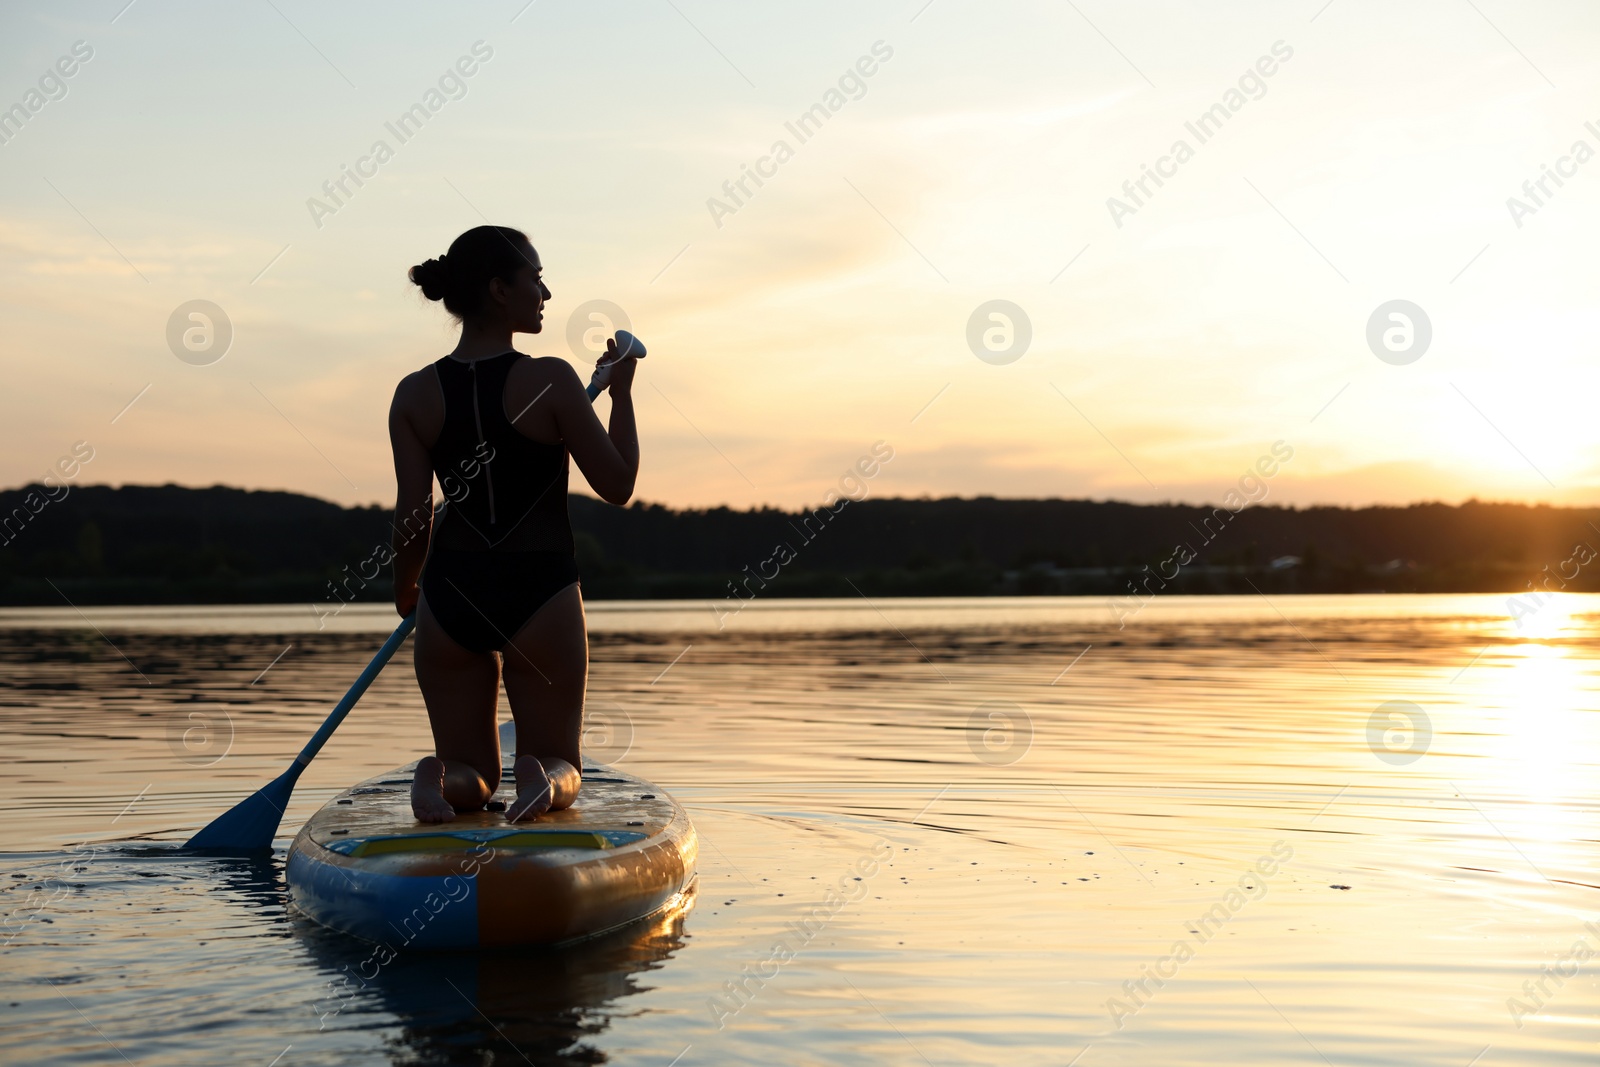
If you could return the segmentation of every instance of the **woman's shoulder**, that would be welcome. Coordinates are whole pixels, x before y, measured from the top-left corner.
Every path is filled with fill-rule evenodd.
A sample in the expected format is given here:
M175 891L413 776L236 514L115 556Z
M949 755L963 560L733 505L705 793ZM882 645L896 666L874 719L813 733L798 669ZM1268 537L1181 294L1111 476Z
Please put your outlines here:
M520 358L514 361L510 373L527 381L537 382L542 386L548 384L560 385L579 381L578 374L567 359L556 356L535 356L519 353Z
M443 399L435 368L431 364L401 377L393 396L391 412L431 423L443 414Z
M519 352L516 364L522 366L528 366L549 372L563 369L572 370L571 363L563 357L555 356L537 356Z
M396 401L420 397L426 391L437 392L437 372L433 363L402 376L396 387L395 395Z

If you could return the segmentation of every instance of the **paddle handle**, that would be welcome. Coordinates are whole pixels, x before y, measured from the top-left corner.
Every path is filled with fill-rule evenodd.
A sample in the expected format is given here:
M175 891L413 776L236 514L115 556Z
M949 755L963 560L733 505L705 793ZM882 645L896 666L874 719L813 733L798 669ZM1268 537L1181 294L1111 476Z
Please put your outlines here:
M590 400L594 401L609 383L612 368L624 358L643 359L647 354L646 348L636 337L626 330L617 330L614 339L618 358L610 363L604 363L596 366L586 391Z
M296 757L295 762L303 767L314 758L417 624L414 612L404 618L337 705L333 711Z

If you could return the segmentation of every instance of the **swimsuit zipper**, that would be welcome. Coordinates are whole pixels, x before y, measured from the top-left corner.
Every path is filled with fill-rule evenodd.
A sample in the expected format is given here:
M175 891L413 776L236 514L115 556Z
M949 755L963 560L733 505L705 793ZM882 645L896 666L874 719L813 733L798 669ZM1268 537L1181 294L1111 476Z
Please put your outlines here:
M475 424L479 440L480 449L487 443L483 433L479 401L476 368L477 363L474 361L468 365L472 373L472 383ZM484 461L483 467L486 480L486 489L488 494L489 512L489 523L496 524L495 503L492 475L488 462Z

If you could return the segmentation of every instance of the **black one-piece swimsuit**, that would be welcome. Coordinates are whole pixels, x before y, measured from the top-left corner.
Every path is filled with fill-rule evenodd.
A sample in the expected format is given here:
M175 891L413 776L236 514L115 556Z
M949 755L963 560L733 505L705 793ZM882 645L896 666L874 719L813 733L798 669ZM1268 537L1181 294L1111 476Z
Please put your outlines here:
M447 635L468 650L481 653L503 649L528 619L557 593L579 580L567 507L569 457L564 445L543 444L524 437L507 417L504 404L505 385L513 363L527 357L513 351L492 358L466 361L446 356L434 364L445 403L444 427L428 455L448 504L433 533L421 585L427 605Z

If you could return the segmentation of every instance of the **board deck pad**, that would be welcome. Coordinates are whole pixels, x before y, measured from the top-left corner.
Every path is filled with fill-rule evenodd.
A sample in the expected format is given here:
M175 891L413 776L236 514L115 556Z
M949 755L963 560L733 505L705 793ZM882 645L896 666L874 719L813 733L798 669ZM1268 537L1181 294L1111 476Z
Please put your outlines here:
M565 943L601 934L669 908L680 899L694 877L697 839L685 812L670 796L639 776L605 765L585 765L579 797L570 809L542 814L536 821L508 824L500 812L468 812L445 824L422 824L409 808L414 762L341 792L309 819L291 845L287 874L294 905L321 924L397 948L464 948ZM511 768L506 766L495 799L508 804L515 794ZM515 738L502 726L502 747L509 762Z

